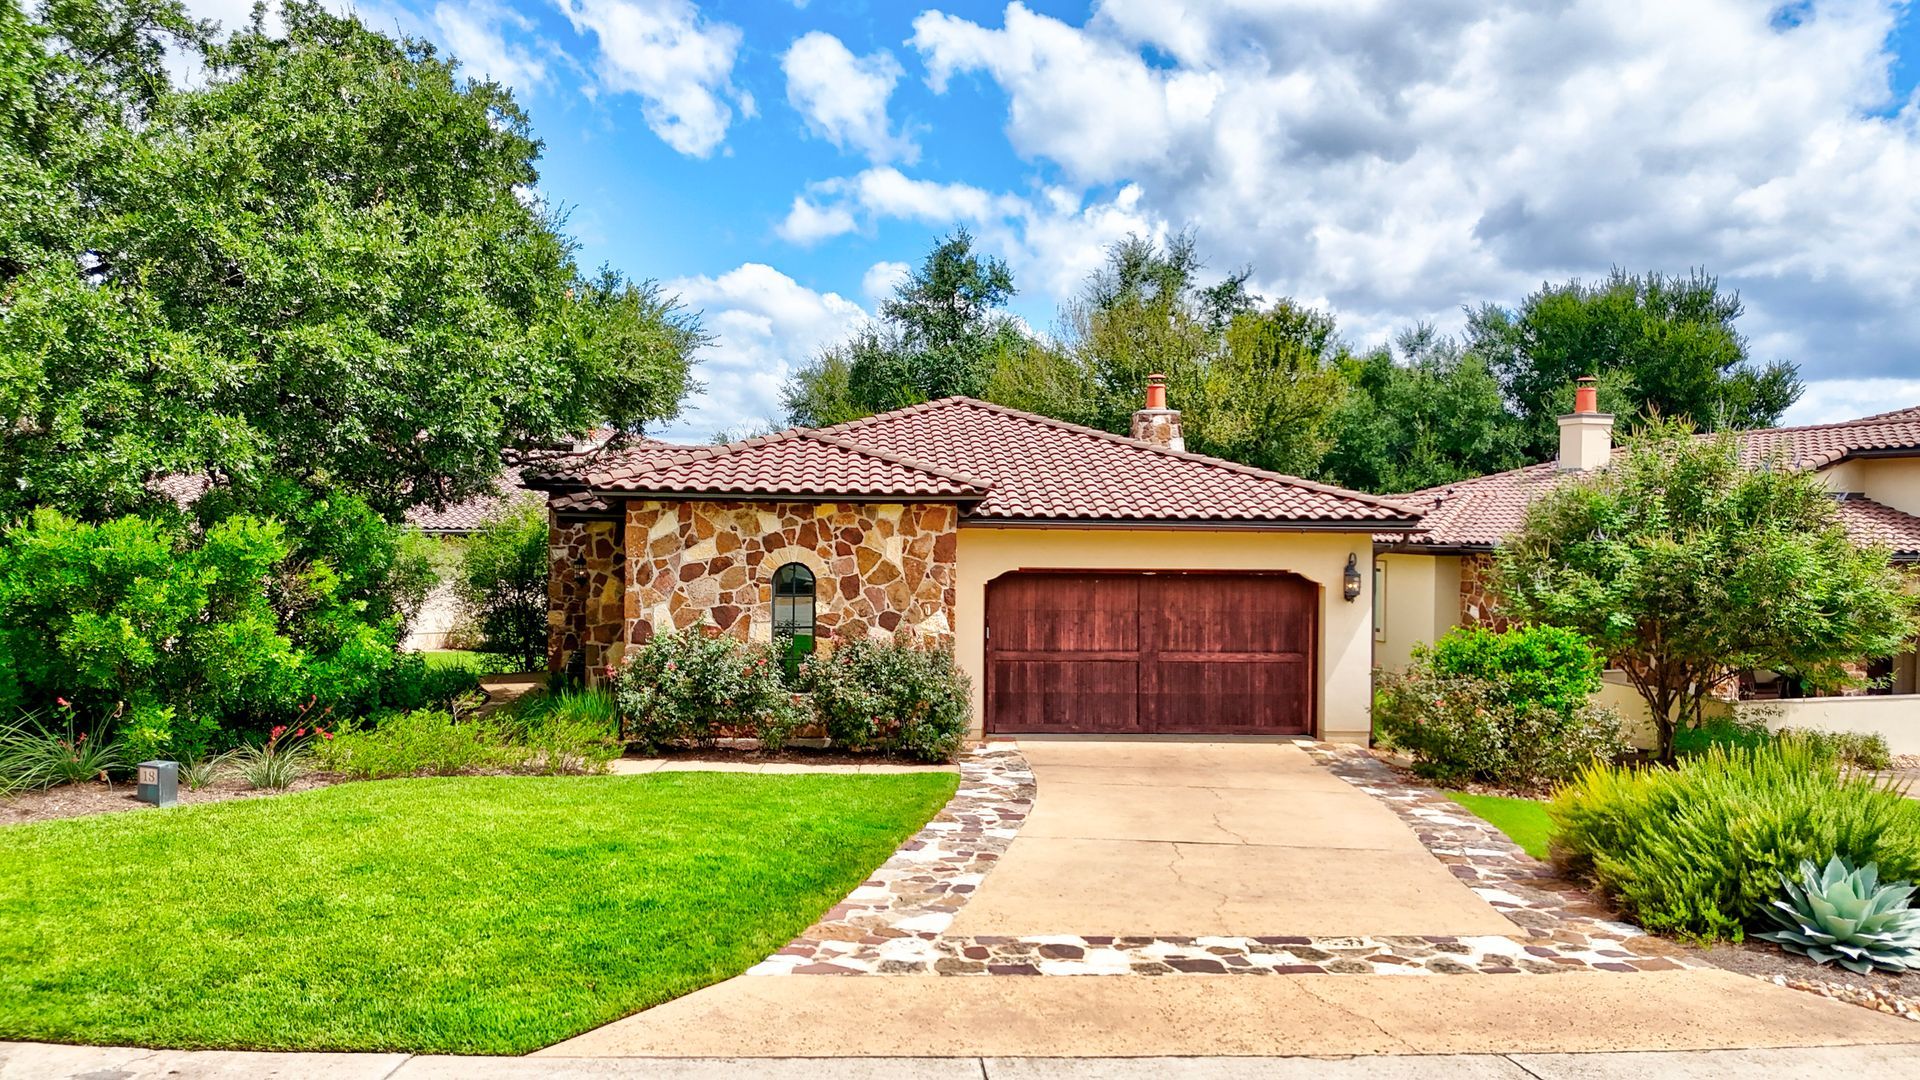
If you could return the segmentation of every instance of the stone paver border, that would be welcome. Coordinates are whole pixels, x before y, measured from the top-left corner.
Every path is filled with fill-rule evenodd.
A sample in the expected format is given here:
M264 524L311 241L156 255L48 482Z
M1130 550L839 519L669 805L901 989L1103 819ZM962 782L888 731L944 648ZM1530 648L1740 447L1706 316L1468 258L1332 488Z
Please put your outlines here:
M749 971L748 975L1023 975L1056 976L1221 974L1548 974L1576 970L1634 972L1689 967L1678 949L1627 924L1613 921L1579 886L1561 880L1488 825L1434 791L1405 783L1391 769L1360 748L1302 741L1298 744L1325 768L1389 806L1456 877L1521 928L1512 936L1291 937L1074 935L949 937L944 931L1006 849L1031 810L1036 785L1030 766L1013 746L993 743L962 758L960 788L946 808L849 896L793 942Z

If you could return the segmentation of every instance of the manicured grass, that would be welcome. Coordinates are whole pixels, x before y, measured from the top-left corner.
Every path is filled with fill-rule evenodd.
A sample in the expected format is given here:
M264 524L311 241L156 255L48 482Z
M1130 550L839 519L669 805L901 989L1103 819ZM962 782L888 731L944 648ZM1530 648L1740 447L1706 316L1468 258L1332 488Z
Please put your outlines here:
M860 882L953 794L953 774L771 776L672 772L653 776L576 778L466 777L347 784L295 795L0 828L0 1039L182 1047L524 1053L741 972L783 945Z
M506 673L517 673L522 665L510 657L467 650L426 650L421 653L429 669L463 667L479 675Z
M1498 828L1530 855L1543 860L1548 857L1548 843L1553 827L1544 802L1531 799L1447 792L1449 798Z

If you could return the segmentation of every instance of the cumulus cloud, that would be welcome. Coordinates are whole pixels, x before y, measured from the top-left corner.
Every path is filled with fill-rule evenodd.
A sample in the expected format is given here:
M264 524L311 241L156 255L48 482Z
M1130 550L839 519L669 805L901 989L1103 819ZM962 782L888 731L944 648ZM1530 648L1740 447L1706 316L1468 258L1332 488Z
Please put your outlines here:
M771 266L748 262L721 275L685 277L664 283L664 287L701 315L703 328L715 339L703 353L698 375L706 385L705 393L691 401L687 413L662 437L701 442L717 430L781 417L779 390L789 372L807 362L819 348L844 338L869 318L860 305L835 293L812 290Z
M911 274L911 268L904 262L883 261L874 263L862 277L862 290L869 303L876 307L892 296L897 286Z
M460 61L466 74L493 80L523 92L539 89L549 82L549 72L545 61L526 46L508 40L509 31L525 36L533 31L534 25L526 16L484 0L463 3L443 2L434 7L432 14L437 40Z
M1890 101L1888 36L1900 8L1893 0L1832 0L1777 19L1771 6L1730 0L1585 0L1415 4L1335 3L1326 0L1104 0L1081 26L1009 4L997 26L931 10L916 18L912 42L937 93L961 76L981 76L1006 95L1005 132L1015 150L1077 193L1062 210L1042 195L1001 216L1051 285L1113 227L1191 227L1218 268L1253 264L1257 289L1331 304L1348 330L1372 338L1421 318L1457 327L1463 303L1516 300L1543 281L1604 274L1611 265L1676 272L1704 265L1745 296L1756 354L1799 361L1808 377L1910 373L1920 332L1920 198L1920 100ZM887 214L850 178L838 197ZM982 191L968 197L992 207L1011 196Z
M754 115L751 96L733 86L730 78L743 35L736 25L708 21L690 0L556 0L577 33L596 35L599 43L598 80L608 91L638 94L643 116L650 129L678 153L707 158L723 141L737 106L743 115Z
M803 116L810 131L840 148L857 151L876 163L898 160L910 163L918 156L914 142L892 131L887 112L889 98L903 71L889 51L881 50L864 57L854 55L836 36L815 30L797 38L781 58L789 103Z

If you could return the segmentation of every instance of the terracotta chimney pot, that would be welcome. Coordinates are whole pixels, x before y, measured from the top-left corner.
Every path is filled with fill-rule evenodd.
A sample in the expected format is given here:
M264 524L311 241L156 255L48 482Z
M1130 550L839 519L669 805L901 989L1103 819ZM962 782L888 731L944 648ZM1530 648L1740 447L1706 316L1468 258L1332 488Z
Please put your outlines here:
M1184 449L1184 441L1179 410L1169 409L1165 374L1155 373L1147 376L1145 406L1134 414L1131 429L1133 438L1179 451Z

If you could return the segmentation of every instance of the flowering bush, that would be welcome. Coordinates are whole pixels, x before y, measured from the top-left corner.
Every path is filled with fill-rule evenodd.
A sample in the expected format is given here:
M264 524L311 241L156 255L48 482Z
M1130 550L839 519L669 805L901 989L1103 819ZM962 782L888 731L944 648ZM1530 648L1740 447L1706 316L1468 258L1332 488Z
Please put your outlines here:
M1518 788L1536 787L1568 779L1596 760L1609 760L1624 749L1619 716L1610 709L1579 701L1560 711L1534 701L1515 702L1501 685L1489 679L1435 673L1424 655L1418 657L1405 673L1379 672L1375 702L1375 732L1383 744L1411 754L1415 773L1446 785L1471 780Z
M616 694L626 735L649 751L671 743L709 743L724 729L752 731L769 750L783 746L801 718L782 679L778 657L768 645L744 643L726 636L709 638L700 634L667 632L654 635L647 643L630 652L616 676Z
M838 644L830 653L815 656L802 665L801 681L811 695L813 710L834 745L855 750L872 748L925 761L949 760L958 751L970 727L969 686L949 650L919 649L903 640L879 641L861 639Z

